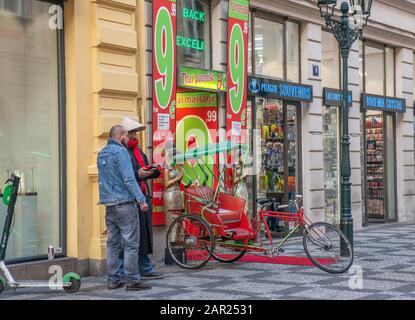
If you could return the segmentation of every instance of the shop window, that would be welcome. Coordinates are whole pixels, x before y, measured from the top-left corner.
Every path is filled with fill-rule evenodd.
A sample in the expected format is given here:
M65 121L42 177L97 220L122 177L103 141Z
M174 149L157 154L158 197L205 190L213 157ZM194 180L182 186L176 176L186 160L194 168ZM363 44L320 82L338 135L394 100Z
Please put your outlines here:
M337 42L335 38L331 33L327 32L322 32L322 44L323 42L322 51L323 49L322 58L322 65L323 69L322 76L323 87L338 89L340 88L340 58L338 46Z
M385 78L384 57L384 50L379 48L373 47L367 45L365 48L365 54L364 58L365 68L365 88L366 93L374 94L383 95L385 94L384 85Z
M298 156L299 145L298 128L298 108L297 104L288 103L281 100L268 98L261 98L257 97L255 102L256 118L255 120L257 129L261 130L261 135L255 145L256 158L260 161L261 165L257 188L259 198L271 196L279 198L281 202L287 201L294 198L299 189Z
M62 245L61 238L63 205L60 200L61 195L65 192L61 178L61 151L63 138L60 134L60 119L59 88L58 84L59 68L64 66L63 62L58 63L58 57L64 54L58 50L58 31L49 29L49 11L50 3L34 0L25 0L25 5L29 5L33 10L31 20L24 20L17 16L0 14L0 30L4 31L0 35L0 196L6 179L15 171L22 177L16 206L14 227L10 238L7 255L8 259L24 258L46 255L48 246L52 245L58 250ZM6 208L1 202L0 209L0 231L4 223ZM13 7L11 1L1 1L2 9L19 9L20 4Z
M324 166L324 177L325 213L326 221L335 224L340 224L340 178L339 180L340 164L339 158L340 152L340 108L328 106L323 108L323 134Z
M255 42L254 46L255 52L255 74L283 79L284 77L284 36L283 38L284 30L284 26L282 23L278 23L259 18L255 18Z
M191 67L207 69L211 69L211 39L210 16L210 1L206 0L178 0L177 3L177 59L178 66L185 65Z
M252 74L252 29L252 14L250 11L249 16L249 23L248 23L250 31L249 30L248 37L248 74Z
M248 52L249 56L253 61L253 66L248 65L248 72L255 75L280 79L292 82L300 82L300 28L298 23L293 22L286 20L281 20L263 13L256 13L249 37L250 41ZM251 55L251 50L254 55L253 60Z
M364 91L364 87L363 82L365 77L364 76L364 45L362 41L359 41L359 88L362 93Z
M386 71L385 69L386 83L386 95L389 96L395 96L395 57L394 59L395 53L395 49L386 47L385 50L385 63Z
M299 24L288 21L286 22L287 54L286 52L287 60L287 81L295 82L299 83L300 67L300 49L299 28Z
M22 0L0 0L0 12L12 15L21 15L22 11Z
M365 93L391 96L395 96L395 50L392 48L377 44L369 44L363 43L360 49L362 62L361 60L361 78L364 82L364 89Z

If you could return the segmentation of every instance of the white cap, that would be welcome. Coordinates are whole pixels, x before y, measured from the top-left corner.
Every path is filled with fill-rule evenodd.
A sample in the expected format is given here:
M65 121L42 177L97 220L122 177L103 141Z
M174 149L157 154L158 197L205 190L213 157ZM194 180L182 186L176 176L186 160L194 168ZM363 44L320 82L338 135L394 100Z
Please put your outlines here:
M132 130L142 131L146 129L146 126L138 122L127 117L124 117L123 121L121 124L122 126L126 128L127 131L134 131Z

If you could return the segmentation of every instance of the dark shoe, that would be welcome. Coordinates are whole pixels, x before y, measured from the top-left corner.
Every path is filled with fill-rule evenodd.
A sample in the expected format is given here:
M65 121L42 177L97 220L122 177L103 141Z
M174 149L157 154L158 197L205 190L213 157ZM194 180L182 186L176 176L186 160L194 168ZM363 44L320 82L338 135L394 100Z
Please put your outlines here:
M160 279L164 279L164 275L160 273L154 272L141 276L143 280L151 280Z
M135 291L148 290L152 288L151 286L142 282L137 283L132 285L127 285L126 287L126 291Z
M108 288L109 290L113 290L118 289L124 287L125 283L121 282L116 282L118 283L110 283L108 284Z

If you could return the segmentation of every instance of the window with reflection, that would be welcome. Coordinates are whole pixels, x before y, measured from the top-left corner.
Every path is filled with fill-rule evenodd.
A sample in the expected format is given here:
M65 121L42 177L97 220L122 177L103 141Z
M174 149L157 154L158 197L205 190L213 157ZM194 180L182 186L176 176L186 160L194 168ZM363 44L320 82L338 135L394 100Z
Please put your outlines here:
M284 75L284 24L267 20L260 18L255 18L255 37L254 41L255 61L255 73L258 75L268 76L283 79Z
M288 21L286 22L287 44L287 81L295 82L299 82L300 68L300 49L299 28L299 24Z
M0 170L0 200L4 183L13 171L21 177L18 196L15 209L15 219L7 250L7 259L24 259L46 255L48 246L52 245L58 250L62 245L62 206L60 200L63 184L61 180L60 153L60 132L59 87L58 83L60 66L65 64L57 59L64 52L59 52L58 31L49 27L50 16L49 11L51 3L36 0L14 1L2 0L0 8ZM0 230L2 230L7 208L0 201Z
M177 50L177 66L184 65L191 67L209 69L211 68L210 19L210 0L177 0L177 36L176 40Z
M395 96L395 50L392 48L386 47L385 50L385 63L386 71L385 69L386 85L386 95L389 96Z
M385 79L384 56L384 51L385 50L367 45L365 47L365 84L366 93L382 95L385 95L384 85Z
M331 33L327 32L322 32L322 65L323 69L322 76L323 87L327 87L336 89L340 88L340 59L338 45L337 41Z

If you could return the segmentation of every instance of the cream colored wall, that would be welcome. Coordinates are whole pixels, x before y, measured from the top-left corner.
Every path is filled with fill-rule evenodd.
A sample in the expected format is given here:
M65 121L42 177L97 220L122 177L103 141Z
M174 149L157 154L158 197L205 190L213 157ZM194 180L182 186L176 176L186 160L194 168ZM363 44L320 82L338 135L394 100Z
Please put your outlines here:
M96 160L98 152L106 143L111 126L120 123L124 116L142 120L143 109L141 105L138 71L144 69L137 66L143 62L138 55L138 46L142 47L141 36L142 32L137 32L137 28L145 28L142 23L138 24L143 0L72 0L65 3L65 23L67 111L67 158L68 168L67 243L68 255L82 259L90 258L99 260L105 258L106 236L102 235L106 228L104 207L98 205L98 190Z

